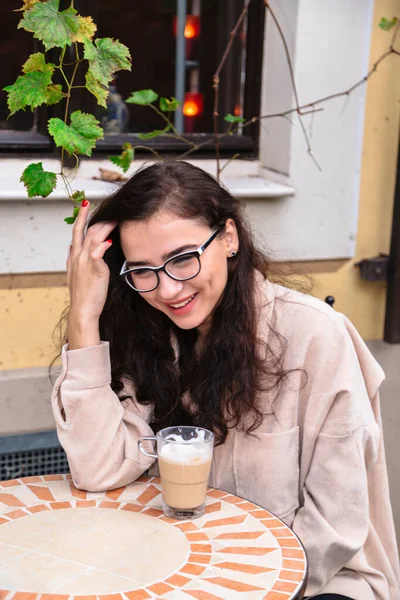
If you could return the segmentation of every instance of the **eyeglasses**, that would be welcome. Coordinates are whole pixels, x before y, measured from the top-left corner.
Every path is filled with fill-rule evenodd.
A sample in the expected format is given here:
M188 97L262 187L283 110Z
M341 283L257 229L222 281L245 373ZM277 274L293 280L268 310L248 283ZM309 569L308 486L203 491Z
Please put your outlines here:
M164 272L171 278L177 281L184 281L189 280L197 276L201 269L200 257L206 249L216 237L221 228L219 226L207 239L206 241L195 250L182 253L172 257L165 262L162 266L156 267L138 267L130 269L126 269L127 261L125 261L120 272L120 276L124 278L127 284L133 289L138 292L149 292L155 290L159 284L159 273Z

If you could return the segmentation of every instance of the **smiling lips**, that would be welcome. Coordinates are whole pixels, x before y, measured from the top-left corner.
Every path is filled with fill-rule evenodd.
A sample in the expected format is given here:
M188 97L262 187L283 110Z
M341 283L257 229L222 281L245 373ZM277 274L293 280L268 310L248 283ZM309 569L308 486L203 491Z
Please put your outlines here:
M191 303L197 294L198 293L196 293L192 295L183 299L178 303L171 304L167 304L168 308L175 310L179 310L184 308L185 307L190 303Z

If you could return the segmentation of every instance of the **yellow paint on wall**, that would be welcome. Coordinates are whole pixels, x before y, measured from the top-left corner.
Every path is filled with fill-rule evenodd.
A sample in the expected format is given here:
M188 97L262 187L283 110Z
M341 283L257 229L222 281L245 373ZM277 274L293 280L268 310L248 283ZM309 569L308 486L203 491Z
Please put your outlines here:
M360 279L358 269L354 264L362 259L377 256L380 252L389 253L399 137L400 109L400 56L391 55L379 66L377 71L369 81L367 89L360 195L358 228L355 258L335 272L314 275L315 285L314 294L323 299L328 295L332 295L336 298L335 309L345 313L355 325L365 340L383 339L386 297L386 285L381 283L367 282ZM370 59L371 66L388 47L392 36L392 32L384 32L378 26L381 16L400 16L398 0L376 0L375 4ZM396 45L400 51L400 42Z
M0 370L48 366L57 353L57 347L52 338L54 329L62 312L69 302L67 288L36 288L30 289L0 290ZM54 341L57 342L57 333Z

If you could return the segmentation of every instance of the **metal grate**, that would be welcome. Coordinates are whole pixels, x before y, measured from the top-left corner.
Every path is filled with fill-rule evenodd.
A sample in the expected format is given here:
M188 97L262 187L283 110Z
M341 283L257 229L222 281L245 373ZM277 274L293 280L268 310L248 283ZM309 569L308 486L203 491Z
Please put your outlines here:
M54 448L50 448L13 452L4 454L0 454L0 481L30 476L65 473L69 473L69 465L64 450L59 446Z

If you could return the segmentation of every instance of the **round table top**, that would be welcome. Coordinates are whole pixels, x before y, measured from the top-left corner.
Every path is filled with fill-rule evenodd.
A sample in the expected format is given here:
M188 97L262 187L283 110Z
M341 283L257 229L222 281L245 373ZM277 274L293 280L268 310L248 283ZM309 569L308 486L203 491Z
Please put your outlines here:
M164 517L161 508L161 491L159 478L143 477L128 486L106 492L91 493L75 489L69 475L46 475L0 482L0 600L144 600L148 598L175 600L195 598L201 600L237 599L295 600L303 598L307 565L305 553L297 537L283 522L267 511L250 502L226 492L209 488L205 515L199 519L178 521Z

